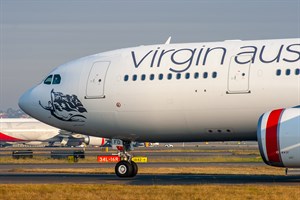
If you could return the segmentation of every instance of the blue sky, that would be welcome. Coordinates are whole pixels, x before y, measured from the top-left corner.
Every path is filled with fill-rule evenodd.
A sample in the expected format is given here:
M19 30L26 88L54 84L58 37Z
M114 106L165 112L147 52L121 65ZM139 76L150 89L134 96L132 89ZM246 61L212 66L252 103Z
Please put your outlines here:
M126 47L151 44L163 43L172 35L172 43L211 41L220 41L230 39L241 39L245 40L260 39L300 38L300 0L188 0L184 1L174 0L157 1L117 0L104 1L86 0L0 0L0 109L6 109L10 107L17 108L18 98L24 91L37 84L54 68L59 65L74 59L99 52Z

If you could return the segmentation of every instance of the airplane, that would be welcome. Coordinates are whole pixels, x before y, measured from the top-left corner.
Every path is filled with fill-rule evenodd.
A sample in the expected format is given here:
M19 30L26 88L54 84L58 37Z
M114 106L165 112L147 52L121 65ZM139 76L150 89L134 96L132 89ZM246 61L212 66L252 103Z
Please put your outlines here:
M10 146L14 144L24 144L36 146L39 145L48 144L52 147L55 143L59 143L62 146L78 146L84 144L84 145L101 146L105 145L107 141L105 138L89 136L78 134L73 133L58 129L52 126L43 123L35 119L29 118L0 118L0 146Z
M266 164L285 168L300 167L300 38L244 41L240 40L230 40L218 42L192 43L170 44L170 37L165 44L161 44L120 49L97 54L78 59L62 65L56 68L38 85L24 93L19 100L19 105L22 110L31 116L45 123L68 131L112 139L112 144L117 147L120 159L115 168L116 175L120 177L134 177L138 171L138 166L132 159L132 142L179 142L224 141L258 141L260 153Z

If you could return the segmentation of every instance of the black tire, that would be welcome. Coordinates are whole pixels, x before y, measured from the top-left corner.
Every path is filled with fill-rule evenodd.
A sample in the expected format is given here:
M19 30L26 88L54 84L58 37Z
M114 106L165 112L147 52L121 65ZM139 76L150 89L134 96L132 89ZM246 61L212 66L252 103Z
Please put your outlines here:
M117 163L115 167L115 172L118 177L132 177L133 170L133 166L129 162L125 161L121 161Z
M131 177L133 177L137 175L138 171L138 165L133 161L131 161L131 166L132 164L133 169Z

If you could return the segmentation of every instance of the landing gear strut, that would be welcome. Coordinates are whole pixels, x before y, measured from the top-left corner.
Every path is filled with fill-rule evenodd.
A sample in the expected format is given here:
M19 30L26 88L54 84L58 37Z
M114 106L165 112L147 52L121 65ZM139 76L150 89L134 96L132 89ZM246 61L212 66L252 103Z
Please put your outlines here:
M123 177L121 178L130 177L135 177L138 172L138 168L137 164L133 161L132 160L132 155L128 153L131 149L131 142L125 141L123 141L123 147L119 148L121 147L118 148L119 152L118 153L120 157L121 161L118 162L115 167L115 172L118 177Z

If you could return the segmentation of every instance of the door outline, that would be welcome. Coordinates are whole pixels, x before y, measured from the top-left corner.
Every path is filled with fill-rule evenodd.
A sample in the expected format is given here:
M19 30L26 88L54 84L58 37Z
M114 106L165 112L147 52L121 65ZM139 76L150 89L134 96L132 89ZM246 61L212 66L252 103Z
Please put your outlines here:
M89 73L87 78L86 87L85 94L86 92L85 99L101 99L105 98L105 90L106 78L109 67L111 63L110 61L95 61L90 68ZM105 66L100 66L103 68L96 68L97 64L102 64ZM99 90L99 95L95 92ZM88 93L94 93L92 92L96 93L92 95ZM101 74L99 75L99 73L103 73ZM94 79L98 78L97 79L97 80ZM104 64L107 63L106 65Z
M247 58L249 59L249 63L243 64L239 64L234 61L237 56L233 56L232 55L230 62L227 79L227 89L226 93L229 94L246 94L251 93L250 86L250 75L251 63L252 57L250 56L238 56L239 57ZM245 85L244 86L244 87L241 86Z

